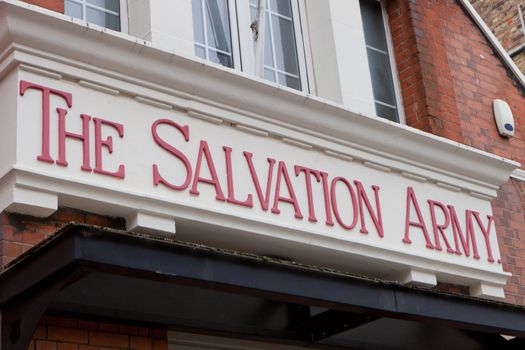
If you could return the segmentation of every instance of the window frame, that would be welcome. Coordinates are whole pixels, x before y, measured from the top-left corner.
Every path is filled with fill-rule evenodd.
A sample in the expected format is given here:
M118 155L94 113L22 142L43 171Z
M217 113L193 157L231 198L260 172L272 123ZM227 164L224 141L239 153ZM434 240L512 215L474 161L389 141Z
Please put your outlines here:
M251 21L249 0L228 0L230 20L230 32L232 45L233 61L234 59L233 68L256 78L255 71L255 53L253 49L253 35L250 29ZM306 93L310 93L311 79L308 78L309 73L308 66L311 66L311 60L308 62L307 48L305 34L306 33L305 26L306 17L303 15L305 10L304 0L290 0L292 9L292 16L296 49L298 62L301 91L267 80L262 77L257 77L263 81ZM246 28L246 30L241 29Z
M127 35L129 28L127 10L127 1L119 0L119 18L120 28L119 32L126 33ZM80 4L82 7L82 18L74 17L64 12L65 15L78 19L91 24L98 25L94 23L86 21L86 0L70 0L73 2ZM108 30L114 30L104 26L97 25ZM99 6L94 6L97 7Z
M399 124L406 124L405 112L403 103L402 94L397 66L390 27L388 13L387 13L385 0L372 0L379 2L381 7L382 14L387 45L390 67L392 73L392 77L394 89L394 95L396 99L396 105L398 113ZM375 107L375 97L374 99L374 109Z

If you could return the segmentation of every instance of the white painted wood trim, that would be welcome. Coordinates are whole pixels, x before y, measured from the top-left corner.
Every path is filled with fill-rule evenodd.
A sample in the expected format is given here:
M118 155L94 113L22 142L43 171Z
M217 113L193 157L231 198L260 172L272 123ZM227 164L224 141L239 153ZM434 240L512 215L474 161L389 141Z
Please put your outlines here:
M511 174L511 178L513 178L520 181L525 182L525 170L519 169L515 169Z

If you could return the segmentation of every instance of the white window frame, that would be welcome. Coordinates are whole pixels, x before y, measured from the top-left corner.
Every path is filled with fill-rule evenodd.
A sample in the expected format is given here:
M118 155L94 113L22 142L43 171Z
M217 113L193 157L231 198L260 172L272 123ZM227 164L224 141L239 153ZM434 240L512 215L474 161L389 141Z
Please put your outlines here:
M388 14L386 10L386 5L385 0L374 0L380 3L381 7L386 39L389 58L390 66L394 88L394 93L396 100L396 105L398 113L399 123L402 124L406 124L405 112L403 103L402 94L396 60L393 46L393 42L390 29L389 22Z
M255 77L255 54L253 48L254 43L252 32L250 28L251 22L249 0L229 0L230 31L234 64L234 68ZM301 14L305 14L305 7L304 0L290 0L292 7L292 14L299 70L299 77L301 85L301 91L309 93L312 79L308 79L309 72L306 66L311 66L311 60L307 60L309 47L305 44L308 38L304 36L308 33L305 25L306 18ZM264 36L259 35L260 40L264 40Z
M124 33L128 33L128 28L129 28L128 24L127 7L127 1L125 0L119 0L119 12L120 28L120 32ZM87 22L86 19L86 0L71 0L71 1L79 4L82 5L82 12L83 18L79 20L81 20ZM94 5L92 5L92 7L96 8L100 8L98 6ZM110 30L112 30L109 28L103 27Z
M239 43L239 39L236 28L238 28L236 2L235 0L228 0L228 18L230 26L230 30L231 56L233 63L233 67L230 67L235 69L242 70L241 61L240 47ZM207 36L206 29L207 31L205 18L203 19L204 27L204 35ZM196 45L195 40L193 40L194 46ZM206 51L208 51L208 47L205 47ZM206 7L202 6L203 10ZM204 0L198 0L202 2ZM213 63L212 61L208 60L208 61ZM204 14L201 15L205 16Z
M127 6L127 0L119 0L120 12L120 31L123 33L128 34L129 32L129 22Z

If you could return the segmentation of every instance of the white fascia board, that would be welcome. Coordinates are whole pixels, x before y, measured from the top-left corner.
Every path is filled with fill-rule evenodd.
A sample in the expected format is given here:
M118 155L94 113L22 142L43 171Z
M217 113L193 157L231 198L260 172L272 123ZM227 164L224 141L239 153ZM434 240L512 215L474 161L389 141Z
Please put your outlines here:
M469 182L491 189L485 195L494 196L497 187L508 180L510 173L520 165L516 162L440 137L377 117L357 114L351 107L345 107L318 97L274 84L246 74L192 57L183 56L125 34L116 32L15 0L2 0L0 7L0 53L12 46L17 50L20 63L28 63L38 68L49 69L49 64L68 66L69 73L60 68L59 73L78 79L83 78L75 75L75 67L104 76L102 84L117 91L136 92L126 91L126 86L136 90L142 86L146 89L187 99L180 108L206 114L216 106L222 115L211 115L225 120L242 116L244 126L267 130L272 134L289 138L290 134L296 134L299 141L304 141L310 138L327 141L350 149L366 158L378 156L376 163L401 162L403 167L417 167L416 176L423 170L430 174L439 174ZM166 101L155 98L159 102L174 104L172 100ZM203 105L209 106L207 110L197 110ZM108 86L111 78L116 86Z

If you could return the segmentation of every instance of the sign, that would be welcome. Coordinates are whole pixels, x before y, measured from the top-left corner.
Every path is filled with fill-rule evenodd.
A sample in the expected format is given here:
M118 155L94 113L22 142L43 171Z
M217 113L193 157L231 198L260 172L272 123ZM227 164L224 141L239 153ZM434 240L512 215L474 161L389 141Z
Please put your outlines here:
M3 193L13 193L2 205L8 210L47 215L61 205L126 217L130 228L175 234L176 221L178 239L238 249L405 282L433 285L439 280L468 285L480 295L501 297L507 274L503 272L489 197L473 195L452 184L438 183L413 173L398 171L366 159L355 159L342 148L329 151L257 130L183 111L174 110L158 101L135 98L62 80L54 80L21 70L3 83L12 90L16 79L17 100L16 112L9 116L16 138L16 159L12 165L18 175L14 181L6 171L2 183ZM9 160L3 159L2 170Z

